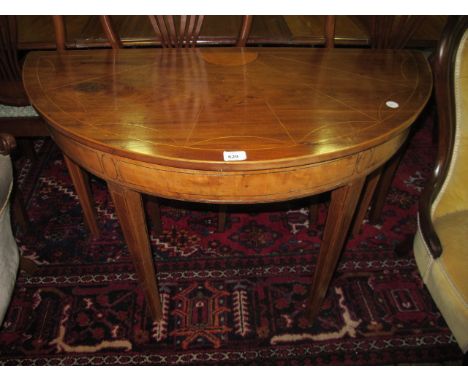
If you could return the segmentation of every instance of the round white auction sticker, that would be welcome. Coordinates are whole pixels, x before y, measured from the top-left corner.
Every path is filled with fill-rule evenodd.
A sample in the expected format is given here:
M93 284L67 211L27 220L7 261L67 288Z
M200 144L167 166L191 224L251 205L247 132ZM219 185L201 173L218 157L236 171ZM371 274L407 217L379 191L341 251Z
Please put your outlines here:
M397 102L390 100L386 102L386 106L390 108L395 109L399 107L399 104Z

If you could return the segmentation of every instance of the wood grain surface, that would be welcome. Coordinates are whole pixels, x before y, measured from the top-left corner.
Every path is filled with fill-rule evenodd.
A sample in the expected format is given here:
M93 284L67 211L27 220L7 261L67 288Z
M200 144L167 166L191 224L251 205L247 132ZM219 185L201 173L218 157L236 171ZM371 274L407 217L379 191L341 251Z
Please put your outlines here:
M402 132L416 117L424 105L431 90L430 70L422 55L411 51L324 50L271 48L203 48L191 51L137 50L107 51L33 52L27 58L24 70L25 87L33 104L42 116L59 131L85 144L129 158L183 168L212 169L227 171L242 169L264 169L319 162L358 152L386 141ZM248 160L226 163L223 159L223 151L246 151ZM400 107L393 109L385 105L387 101L396 101Z

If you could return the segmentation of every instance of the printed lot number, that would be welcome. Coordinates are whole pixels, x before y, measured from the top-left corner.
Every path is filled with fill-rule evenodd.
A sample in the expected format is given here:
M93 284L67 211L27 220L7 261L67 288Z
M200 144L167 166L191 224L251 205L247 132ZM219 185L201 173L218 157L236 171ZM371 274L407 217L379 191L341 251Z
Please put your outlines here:
M224 161L242 161L247 159L247 156L245 151L224 151L223 153Z

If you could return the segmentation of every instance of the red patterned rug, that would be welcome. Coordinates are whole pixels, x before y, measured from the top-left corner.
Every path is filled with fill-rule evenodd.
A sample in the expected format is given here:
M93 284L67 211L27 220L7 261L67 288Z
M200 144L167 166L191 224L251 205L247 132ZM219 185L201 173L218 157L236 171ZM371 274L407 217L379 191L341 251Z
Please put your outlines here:
M163 235L150 235L164 307L164 320L156 325L147 314L142 292L138 287L133 266L103 180L91 178L103 236L91 242L83 223L80 206L57 147L48 139L35 141L39 159L33 163L24 159L17 160L17 176L24 195L32 224L29 233L17 235L22 254L39 264L39 271L31 276L20 273L11 305L0 333L0 364L15 365L186 365L190 364L251 365L461 364L463 356L420 278L412 253L396 254L395 247L415 231L417 201L433 160L430 119L414 136L387 199L381 226L364 225L363 233L348 242L320 314L313 326L309 327L303 313L304 300L315 264L326 212L326 202L320 206L320 218L315 226L309 227L307 201L301 200L294 203L231 208L225 233L217 233L217 207L162 201Z

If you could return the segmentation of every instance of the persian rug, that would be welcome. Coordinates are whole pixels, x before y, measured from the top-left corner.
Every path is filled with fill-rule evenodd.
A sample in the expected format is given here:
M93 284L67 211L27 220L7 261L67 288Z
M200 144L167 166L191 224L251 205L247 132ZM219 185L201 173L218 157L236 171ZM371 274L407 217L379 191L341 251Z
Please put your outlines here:
M38 158L34 163L21 157L16 160L18 185L26 200L31 226L27 233L17 233L17 239L22 255L38 263L38 271L32 275L20 272L12 301L0 333L0 365L382 365L405 364L461 364L463 356L444 320L423 284L411 251L400 253L394 249L416 231L417 202L434 160L434 145L431 138L432 123L430 118L419 124L388 195L380 226L364 223L361 234L348 240L320 313L311 327L304 316L304 303L315 265L326 215L327 195L321 201L317 223L309 227L307 201L229 208L225 233L217 233L217 207L160 200L164 232L157 236L149 223L151 241L165 315L161 322L151 321L105 184L102 180L90 177L102 234L98 239L91 240L84 225L80 206L59 150L49 138L35 141Z

